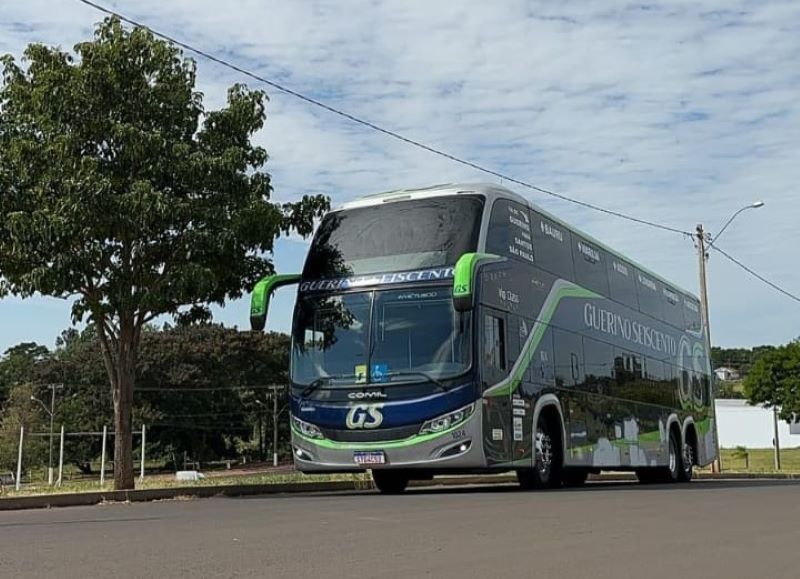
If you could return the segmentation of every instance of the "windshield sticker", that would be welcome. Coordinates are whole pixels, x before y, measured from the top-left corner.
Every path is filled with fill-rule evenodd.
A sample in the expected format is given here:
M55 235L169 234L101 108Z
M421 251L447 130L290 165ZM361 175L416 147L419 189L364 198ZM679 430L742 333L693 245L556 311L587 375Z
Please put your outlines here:
M389 369L387 364L373 364L371 372L371 381L374 383L382 383L387 381Z
M336 279L307 281L302 282L299 287L299 292L335 291L374 285L387 285L414 282L423 282L452 279L454 275L454 267L441 268L395 273L388 273Z
M355 382L357 384L366 383L367 371L367 364L360 364L356 365L354 370Z

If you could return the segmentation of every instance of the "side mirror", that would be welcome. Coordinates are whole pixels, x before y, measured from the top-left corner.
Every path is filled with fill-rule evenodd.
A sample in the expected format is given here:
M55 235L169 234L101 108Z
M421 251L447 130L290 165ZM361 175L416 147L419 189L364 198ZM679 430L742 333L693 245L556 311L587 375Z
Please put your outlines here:
M459 312L471 311L474 306L474 296L478 270L481 264L497 262L504 260L499 256L494 254L482 253L466 253L461 256L457 262L454 271L453 302L455 310Z
M276 274L265 277L257 283L252 292L250 314L250 319L251 329L255 331L261 331L265 328L269 302L272 294L277 288L298 283L301 277L299 274L283 275Z

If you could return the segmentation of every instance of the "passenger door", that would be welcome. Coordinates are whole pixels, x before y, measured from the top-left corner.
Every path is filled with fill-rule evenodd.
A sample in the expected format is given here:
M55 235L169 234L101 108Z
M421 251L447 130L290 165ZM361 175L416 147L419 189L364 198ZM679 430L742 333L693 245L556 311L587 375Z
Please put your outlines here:
M480 357L482 392L496 385L507 377L510 369L508 345L508 314L497 309L484 306L481 309L480 334ZM501 396L491 396L483 399L483 408L484 448L488 464L502 463L511 460L513 437L511 414L511 396L506 394Z

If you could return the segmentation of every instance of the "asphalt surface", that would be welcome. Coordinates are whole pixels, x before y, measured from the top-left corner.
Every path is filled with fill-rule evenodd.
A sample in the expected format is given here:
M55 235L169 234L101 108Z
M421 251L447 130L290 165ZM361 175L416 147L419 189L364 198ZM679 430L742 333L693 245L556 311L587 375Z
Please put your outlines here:
M591 484L581 489L524 493L509 485L477 488L415 489L401 496L382 496L375 493L346 493L173 501L0 513L0 578L35 577L136 578L191 577L327 578L508 577L645 578L710 577L733 578L800 578L800 484L796 481L706 481L683 486L644 486L615 483Z

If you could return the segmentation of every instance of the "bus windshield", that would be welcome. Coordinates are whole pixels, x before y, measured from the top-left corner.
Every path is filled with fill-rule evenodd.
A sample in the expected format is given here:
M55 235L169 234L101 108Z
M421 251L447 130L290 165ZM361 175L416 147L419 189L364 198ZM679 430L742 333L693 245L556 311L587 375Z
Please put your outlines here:
M331 296L303 298L299 301L293 331L292 382L303 387L322 379L326 388L359 384L419 383L425 381L437 381L462 374L470 368L471 358L467 314L459 315L453 309L450 288L430 287L422 289L371 291Z
M376 273L415 270L454 265L461 254L476 251L484 198L473 195L458 195L385 203L380 205L349 209L330 213L324 218L316 234L308 255L303 273L303 279L323 279Z

